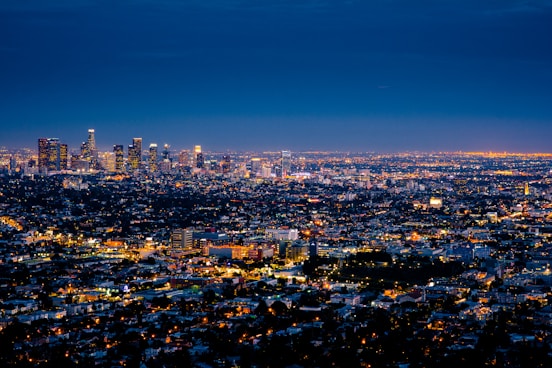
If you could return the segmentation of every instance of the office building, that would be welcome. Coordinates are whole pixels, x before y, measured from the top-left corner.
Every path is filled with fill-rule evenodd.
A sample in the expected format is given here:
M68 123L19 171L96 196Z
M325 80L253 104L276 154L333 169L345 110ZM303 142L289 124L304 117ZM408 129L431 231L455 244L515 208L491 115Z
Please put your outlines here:
M124 167L124 150L123 145L114 145L113 150L114 155L115 153L115 171L120 172L122 172Z
M81 144L81 158L84 160L89 162L89 167L92 169L99 169L98 153L96 148L95 133L95 129L88 129L88 137L86 141Z
M60 143L58 138L38 138L38 157L39 171L42 172L63 170L67 169L67 144L60 144Z
M108 171L109 172L116 172L116 156L114 152L103 152L98 154L98 162L102 168Z
M289 151L282 151L281 155L281 174L282 178L285 178L291 174L291 152Z
M68 153L68 145L66 144L60 144L60 148L59 153L60 151L59 164L59 170L67 170L68 168L68 158L69 160Z
M190 151L188 150L181 150L178 156L178 162L180 167L190 167L192 166L191 161L192 161L191 158Z
M49 139L47 138L39 138L38 141L38 165L39 171L41 171L46 170L46 169L48 162L48 143Z
M230 173L231 169L231 160L230 155L223 155L222 159L221 168L223 174L225 174Z
M157 170L157 166L158 156L157 158L158 152L158 147L156 143L151 143L149 147L149 158L148 162L149 166L149 171L152 172L156 172Z
M133 138L133 142L132 144L128 146L128 162L131 170L138 170L141 168L142 150L142 138Z
M48 149L47 153L48 161L46 167L48 171L56 171L60 170L60 144L58 138L51 138L48 143Z
M205 164L204 157L202 151L201 145L196 145L194 148L195 160L195 164L196 168L203 169Z
M174 249L188 251L192 251L193 247L193 231L190 229L175 229L171 234L170 243L171 241L171 247Z
M250 162L251 170L250 169L251 174L255 176L260 175L262 166L262 162L260 158L253 157Z
M96 146L95 135L95 130L93 129L89 129L88 132L88 136L87 143L90 154L90 167L96 169L100 168L99 167L98 162L98 154Z
M166 143L165 143L163 147L162 156L162 160L171 160L170 153L170 145Z

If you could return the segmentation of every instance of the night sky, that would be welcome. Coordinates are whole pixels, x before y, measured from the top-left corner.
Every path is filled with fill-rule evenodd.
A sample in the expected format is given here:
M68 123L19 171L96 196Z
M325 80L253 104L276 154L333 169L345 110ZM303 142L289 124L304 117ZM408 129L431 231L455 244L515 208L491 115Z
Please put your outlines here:
M326 0L138 0L134 1L92 0L1 0L0 11L0 147L35 147L37 137L58 137L75 151L90 127L95 129L98 146L106 149L115 144L129 145L133 137L143 137L144 145L170 143L173 148L189 148L198 143L206 150L326 150L383 152L481 150L552 153L552 1L546 0Z

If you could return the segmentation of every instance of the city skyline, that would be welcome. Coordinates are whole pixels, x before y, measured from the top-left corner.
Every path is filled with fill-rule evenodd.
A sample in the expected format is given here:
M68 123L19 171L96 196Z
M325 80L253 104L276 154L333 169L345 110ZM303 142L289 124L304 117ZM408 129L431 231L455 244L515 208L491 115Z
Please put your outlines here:
M211 2L142 2L133 7L84 0L51 4L9 1L0 4L0 31L7 36L0 50L0 121L2 125L0 147L35 147L38 137L58 137L75 150L85 139L86 129L96 129L98 149L108 150L118 143L127 146L133 137L142 137L147 145L154 142L189 149L199 143L209 151L242 150L311 150L393 152L418 151L483 151L550 152L552 109L552 50L547 46L552 32L552 1L518 1L410 2L403 0L376 2L275 1L267 4L222 0Z

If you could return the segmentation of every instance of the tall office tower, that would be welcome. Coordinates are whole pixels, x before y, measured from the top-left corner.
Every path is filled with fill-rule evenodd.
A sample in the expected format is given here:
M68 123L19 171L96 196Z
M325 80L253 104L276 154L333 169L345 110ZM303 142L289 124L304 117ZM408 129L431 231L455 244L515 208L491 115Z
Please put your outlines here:
M152 172L156 172L157 170L157 149L158 147L156 143L151 143L149 147L149 171Z
M251 174L256 176L260 174L262 166L262 163L260 158L252 157L250 162L251 170L250 169Z
M89 148L91 158L93 158L96 154L97 153L96 149L95 134L95 130L93 129L89 129L88 132L88 137L87 142L88 150Z
M98 155L98 162L99 166L108 172L113 173L117 172L116 171L116 156L114 152L99 152Z
M191 167L190 151L188 150L181 150L179 154L179 165L182 167Z
M123 145L114 145L113 150L114 155L115 153L115 171L119 172L123 172L124 162L124 150Z
M166 143L165 143L163 147L162 156L162 160L170 160L170 145Z
M161 172L166 173L170 172L170 171L172 167L172 159L170 155L170 145L166 143L163 146L163 150L161 155L161 159L158 164L158 168Z
M194 147L195 159L195 166L200 169L204 168L204 157L202 152L201 145L197 145Z
M46 170L48 161L48 138L39 138L38 141L38 167L39 171L43 171Z
M88 136L87 143L89 148L92 154L96 149L95 134L95 130L93 129L88 129Z
M134 165L136 165L135 163L136 159L136 155L134 145L130 144L128 146L128 158L127 160L128 164L128 168L131 170L135 170Z
M38 166L40 172L53 171L58 171L63 169L67 169L67 145L60 143L58 138L38 138L38 160L39 168ZM65 159L65 163L61 163L63 158Z
M59 169L62 170L67 170L68 168L68 145L66 144L60 144L60 148L59 150L60 154L59 161Z
M281 174L283 178L284 178L291 174L291 152L289 151L282 151L281 164Z
M50 171L55 171L60 170L60 146L59 139L55 138L49 138L47 148L47 164L46 169Z
M12 155L11 155L9 160L9 164L8 168L10 172L15 172L17 169L17 162L16 158Z
M90 161L90 158L91 156L89 147L88 142L82 142L81 145L81 157L83 160Z
M90 157L89 162L90 160L90 167L94 169L99 169L98 153L97 151L95 137L95 130L93 129L88 129L88 135L87 144Z
M137 170L141 168L142 144L142 138L133 138L133 144L128 146L128 159L130 166L131 170Z
M230 173L231 169L231 160L230 155L223 155L222 160L221 167L222 173Z

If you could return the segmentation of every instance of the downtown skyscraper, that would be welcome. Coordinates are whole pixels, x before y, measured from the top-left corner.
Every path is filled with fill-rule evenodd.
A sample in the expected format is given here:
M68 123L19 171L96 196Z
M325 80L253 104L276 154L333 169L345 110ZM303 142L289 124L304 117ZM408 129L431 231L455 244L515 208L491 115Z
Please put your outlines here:
M282 151L281 154L281 174L282 178L286 178L287 176L291 174L291 151Z
M97 152L95 137L95 129L88 129L88 135L87 140L81 144L81 159L88 162L90 169L99 169L98 150Z
M123 145L114 145L113 150L114 155L115 153L115 171L120 172L122 172L124 168L124 149Z
M68 152L68 148L66 144L61 144L58 138L38 138L38 167L40 172L45 173L51 171L67 170Z
M142 138L133 138L132 144L128 146L128 162L131 170L138 170L141 168L142 154Z
M149 147L149 158L148 162L149 166L149 171L153 173L157 171L158 161L158 145L155 143L151 143Z

